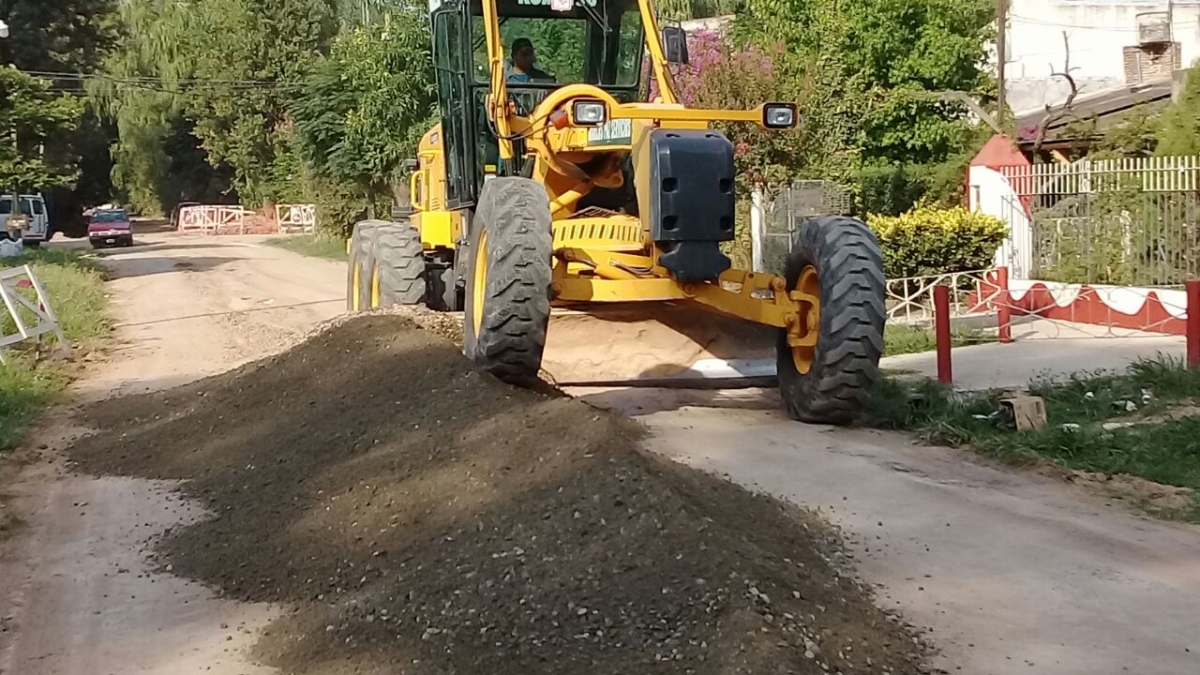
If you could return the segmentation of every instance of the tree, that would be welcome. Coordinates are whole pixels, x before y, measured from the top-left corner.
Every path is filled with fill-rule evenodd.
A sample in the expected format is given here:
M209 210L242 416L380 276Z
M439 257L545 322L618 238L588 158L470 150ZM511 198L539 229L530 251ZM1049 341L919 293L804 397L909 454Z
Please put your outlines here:
M288 110L293 118L299 155L329 198L321 200L326 222L343 224L371 199L392 194L404 160L416 156L417 142L433 122L436 111L436 94L432 67L428 15L422 6L388 13L380 24L353 28L337 38L329 57L318 66ZM338 189L337 185L353 185L355 190ZM356 192L363 197L356 199L350 196Z
M437 106L432 66L428 18L424 11L394 13L380 25L356 28L338 38L328 59L316 70L290 108L295 120L303 158L321 175L357 182L366 187L393 179L403 160L415 156L417 141L428 128Z
M271 180L272 176L287 175L286 167L292 163L287 110L291 99L300 92L307 77L329 48L337 28L338 9L334 0L197 0L205 9L195 12L186 51L196 78L205 85L185 88L185 115L196 123L194 133L202 142L211 165L228 164L233 170L235 186L244 204L253 205L296 197L294 185Z
M116 44L120 37L117 18L117 0L0 0L0 19L9 25L10 35L0 41L0 62L34 73L64 73L64 77L49 77L52 88L79 90L81 77L94 73L105 56ZM71 133L53 136L45 141L44 150L48 157L75 157L79 169L77 182L72 188L43 186L52 227L57 231L70 231L83 225L82 209L109 200L112 187L110 178L111 164L108 148L115 138L115 129L103 122L94 107L84 105L81 122Z
M783 42L789 49L776 60L790 91L801 102L807 141L805 159L794 168L807 177L830 179L856 189L859 173L865 168L884 173L888 167L907 171L910 175L943 174L940 165L957 162L977 139L965 105L940 96L944 91L961 91L986 100L994 96L995 85L987 70L986 47L993 34L994 10L992 0L750 0L735 25L734 41L768 47Z
M118 0L0 0L0 17L10 28L10 36L0 41L0 57L6 63L27 71L51 71L69 73L89 73L94 71L108 51L116 45L119 35L116 13Z
M1195 65L1186 72L1187 81L1181 97L1164 111L1156 134L1157 144L1156 152L1160 155L1200 155L1200 65Z
M44 152L48 140L70 133L77 125L81 110L80 102L70 95L52 93L48 80L36 78L22 72L11 66L0 67L0 133L4 139L0 146L0 188L4 191L35 191L57 186L69 186L75 182L77 175L73 158L64 154Z
M296 176L287 170L295 165L287 107L316 63L327 52L338 25L339 8L334 0L193 0L185 4L174 0L127 0L120 13L128 36L105 64L105 76L91 90L120 129L120 140L114 149L116 164L114 178L135 204L146 210L172 206L189 186L201 185L201 194L236 193L242 202L253 207L273 200L299 197ZM169 168L184 173L184 185L163 183L160 178ZM230 182L218 191L214 183L228 177Z

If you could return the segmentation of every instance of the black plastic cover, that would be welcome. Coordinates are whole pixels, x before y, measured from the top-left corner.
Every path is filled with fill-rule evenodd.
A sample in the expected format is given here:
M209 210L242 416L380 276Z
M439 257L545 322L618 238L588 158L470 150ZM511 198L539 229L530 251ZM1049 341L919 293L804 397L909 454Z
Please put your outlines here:
M712 280L730 267L730 260L718 250L720 242L733 240L735 234L734 152L730 140L714 130L690 130L658 129L650 133L649 143L650 183L650 226L652 239L667 251L659 261L684 282Z

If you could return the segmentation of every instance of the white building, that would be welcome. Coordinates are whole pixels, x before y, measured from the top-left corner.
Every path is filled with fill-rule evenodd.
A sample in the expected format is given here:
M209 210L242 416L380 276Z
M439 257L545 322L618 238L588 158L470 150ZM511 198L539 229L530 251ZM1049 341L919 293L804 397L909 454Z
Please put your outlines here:
M1062 102L1070 91L1069 84L1051 74L1064 68L1069 44L1071 72L1084 96L1110 89L1169 79L1173 70L1190 65L1200 58L1200 0L1014 0L1009 0L1006 71L1008 104L1017 115Z

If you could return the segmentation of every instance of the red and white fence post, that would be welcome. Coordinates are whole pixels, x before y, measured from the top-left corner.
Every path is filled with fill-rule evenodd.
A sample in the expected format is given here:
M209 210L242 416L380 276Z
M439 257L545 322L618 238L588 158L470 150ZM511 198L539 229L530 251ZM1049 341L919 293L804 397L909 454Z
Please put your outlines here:
M1192 369L1200 369L1200 280L1188 280L1185 285L1186 293L1186 332L1187 354L1187 366Z
M934 316L938 382L943 385L949 385L953 384L951 351L952 347L950 305L950 290L948 286L938 285L933 288L934 306Z
M1007 266L1003 266L996 269L997 276L998 294L997 315L998 341L1005 344L1012 343L1011 320L1011 296L1009 288L1009 270Z

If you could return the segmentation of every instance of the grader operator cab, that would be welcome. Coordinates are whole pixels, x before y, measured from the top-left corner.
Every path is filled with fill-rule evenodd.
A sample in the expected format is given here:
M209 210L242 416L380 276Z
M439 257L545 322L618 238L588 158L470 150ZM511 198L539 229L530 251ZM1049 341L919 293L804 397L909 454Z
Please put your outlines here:
M670 69L687 61L686 35L677 27L660 30L650 0L431 0L433 52L441 119L420 141L410 183L411 209L393 222L365 221L355 226L349 246L348 304L351 310L423 302L436 310L463 311L465 354L484 369L512 384L529 384L543 369L560 382L621 381L630 374L674 376L715 355L735 369L769 349L787 413L801 421L847 423L863 409L878 374L884 319L882 260L874 236L860 221L835 216L808 220L797 232L782 276L734 269L721 247L735 236L734 149L712 122L754 123L765 129L790 128L798 123L795 105L771 102L752 110L690 109L680 104ZM649 102L649 76L657 81L658 95ZM663 358L661 364L646 361L646 353Z

